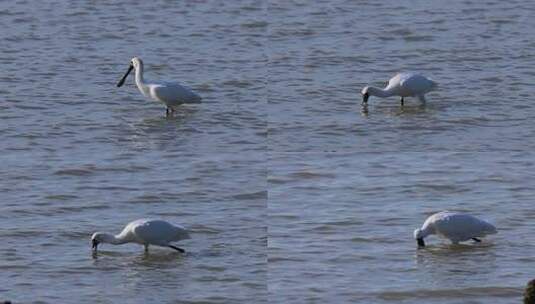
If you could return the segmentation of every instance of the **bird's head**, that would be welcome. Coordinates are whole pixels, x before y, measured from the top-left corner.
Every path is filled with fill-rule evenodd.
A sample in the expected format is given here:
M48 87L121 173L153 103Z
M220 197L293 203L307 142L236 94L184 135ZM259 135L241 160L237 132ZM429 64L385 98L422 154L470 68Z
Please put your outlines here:
M423 233L422 229L418 228L416 230L415 228L413 235L414 233L414 238L416 239L421 238L423 237Z
M367 86L363 88L361 92L363 99L362 98L362 103L367 103L370 95L369 91L370 87L368 86Z
M130 62L130 63L129 67L127 71L120 80L117 84L117 87L121 87L124 83L127 77L134 68L137 70L143 66L143 63L141 59L137 57L133 57Z
M91 238L92 248L95 252L97 250L98 244L102 242L102 233L97 232L93 234Z
M91 238L92 248L95 252L96 251L99 244L102 243L110 243L112 238L114 237L108 234L99 232L95 232L92 236Z
M137 69L141 66L143 65L143 64L142 60L138 57L133 57L130 62L131 66L132 66Z
M424 239L425 235L422 229L418 228L414 230L414 237L417 241L418 247L423 248L421 247L425 247L425 244Z

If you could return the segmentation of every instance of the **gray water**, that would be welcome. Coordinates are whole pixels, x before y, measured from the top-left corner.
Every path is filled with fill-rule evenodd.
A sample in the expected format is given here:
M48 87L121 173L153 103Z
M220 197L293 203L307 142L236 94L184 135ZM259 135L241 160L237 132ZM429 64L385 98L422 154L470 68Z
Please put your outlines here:
M530 1L346 1L160 1L111 2L23 1L0 1L0 139L0 241L0 300L9 299L17 303L267 303L443 303L519 303L525 282L533 278L534 222L534 117L535 8ZM103 246L96 257L90 253L90 236L94 231L119 232L128 221L144 217L161 218L190 228L193 239L180 242L184 255L159 247L145 255L140 245ZM445 209L468 212L491 221L500 231L480 244L451 245L430 236L426 250L417 250L411 232L431 214ZM121 89L114 87L134 55L144 59L147 80L180 81L203 96L203 104L180 107L175 117L166 118L163 105L143 98L130 77ZM370 98L368 108L361 105L360 89L366 85L382 86L398 71L418 71L439 83L439 90L428 94L426 106L410 98L402 108L397 98Z
M535 211L533 201L535 194L534 146L535 80L535 8L530 1L318 1L313 3L294 1L270 6L269 35L268 138L269 154L268 245L268 281L270 301L276 303L519 303L525 283L534 278ZM483 243L452 246L438 238L430 237L428 249L418 251L412 233L430 214L443 210L468 212L494 223L499 229L499 234L486 238ZM366 85L384 87L388 79L400 71L417 71L439 82L439 89L428 94L426 106L411 98L401 108L398 98L370 98L368 107L361 106L360 90Z
M10 299L14 303L234 303L267 303L266 202L266 126L264 33L263 8L254 2L208 3L157 1L92 2L88 1L2 1L0 5L0 67L1 170L0 255L0 300ZM144 217L164 219L191 229L192 239L179 243L187 252L183 255L165 248L153 248L147 256L140 245L103 245L96 258L91 255L90 236L95 231L118 233L128 221ZM140 56L146 64L146 80L178 81L191 87L204 98L204 104L179 108L175 118L165 119L165 107L142 97L130 77L120 90L114 86L127 68L132 56Z
M534 18L535 8L530 1L446 1L397 1L393 3L382 1L323 1L311 6L297 1L278 5L270 10L269 77L269 147L276 151L423 151L427 152L448 151L532 150L535 142L526 139L535 136L533 92L535 75L533 64L535 60ZM417 99L406 100L406 107L400 107L398 98L381 99L370 97L368 109L362 109L360 91L366 84L382 87L399 71L416 71L428 76L439 83L440 89L427 95L427 107L422 107Z
M445 152L429 154L424 152L402 153L389 152L380 154L370 153L320 153L271 155L269 165L269 257L268 262L269 276L270 298L275 303L319 302L325 300L348 303L519 303L524 285L533 278L535 213L533 208L535 165L533 153L514 152L458 153ZM411 233L422 224L428 215L443 210L468 212L491 222L499 228L499 233L489 237L479 244L451 245L435 237L429 237L426 249L418 250Z

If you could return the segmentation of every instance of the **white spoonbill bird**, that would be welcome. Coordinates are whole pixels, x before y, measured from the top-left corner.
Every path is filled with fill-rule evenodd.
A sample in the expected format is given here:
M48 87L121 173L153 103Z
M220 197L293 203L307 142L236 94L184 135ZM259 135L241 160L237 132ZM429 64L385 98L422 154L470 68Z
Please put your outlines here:
M482 242L479 238L491 234L496 234L497 230L492 224L468 214L445 211L441 211L428 217L421 228L416 229L414 232L414 237L417 241L419 247L425 247L424 238L431 234L435 234L448 239L454 244L472 239L477 242Z
M425 94L433 90L437 87L437 83L421 75L412 73L399 73L390 79L387 86L383 89L378 88L371 86L367 86L362 89L361 93L363 96L363 103L367 103L370 96L384 97L397 96L401 96L401 105L404 105L404 97L413 97L415 96L419 98L421 102L426 103Z
M184 249L172 245L169 243L191 238L187 230L181 226L171 224L163 220L154 220L140 219L131 222L125 226L121 233L117 235L113 235L105 233L97 232L92 235L92 249L96 252L99 243L107 243L117 245L127 243L135 243L144 245L146 251L148 251L149 244L150 245L169 247L184 253Z
M143 75L143 62L138 56L131 59L130 65L127 71L117 84L117 87L121 87L124 83L126 78L133 69L135 69L135 82L138 88L143 95L163 103L167 106L166 113L167 116L175 112L175 107L181 104L190 103L201 103L201 97L189 88L176 83L155 83L145 82Z

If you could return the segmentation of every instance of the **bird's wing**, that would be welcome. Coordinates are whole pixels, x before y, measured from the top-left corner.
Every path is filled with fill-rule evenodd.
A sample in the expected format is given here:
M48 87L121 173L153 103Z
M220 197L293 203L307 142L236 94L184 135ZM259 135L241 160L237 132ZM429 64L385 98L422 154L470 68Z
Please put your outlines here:
M400 74L397 74L389 80L387 85L385 88L385 90L392 90L401 85L401 81L404 76L404 74L402 73L398 73Z
M473 216L466 214L451 214L451 215L442 217L442 220L436 222L435 224L443 234L448 235L451 237L454 237L461 241L468 240L474 237L483 236L487 234L491 234L491 231L496 229L492 225L488 223Z
M400 78L400 85L401 89L407 92L410 92L411 95L415 95L424 94L432 90L435 85L432 81L423 76L416 74L406 73L398 74Z
M133 230L134 233L138 239L144 242L150 243L158 245L167 245L168 242L171 241L170 239L174 234L173 226L166 222L158 220L148 220L150 221L145 221L135 226Z
M137 239L134 233L135 227L139 226L138 225L144 221L145 220L136 220L127 224L123 229L118 236L122 239L130 241L137 241Z
M454 213L447 211L443 211L433 214L427 218L423 225L423 227L432 226L436 225L434 224L441 221L449 216Z
M195 93L190 89L186 87L176 83L167 83L163 84L158 84L152 85L151 90L153 95L160 100L171 103L199 103L201 99L200 96Z

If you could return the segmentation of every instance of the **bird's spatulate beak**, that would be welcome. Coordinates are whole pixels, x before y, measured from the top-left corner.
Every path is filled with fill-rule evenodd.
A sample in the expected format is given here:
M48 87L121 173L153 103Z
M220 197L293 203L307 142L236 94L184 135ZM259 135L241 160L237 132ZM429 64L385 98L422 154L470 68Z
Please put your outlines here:
M93 239L92 242L92 248L96 253L97 249L99 242L97 240Z
M132 70L133 69L133 65L131 63L127 71L121 79L117 84L117 87L121 87L124 84L125 80L129 74Z
M419 248L423 248L425 247L425 243L423 239L424 238L419 238L418 237L417 242Z
M363 97L362 102L363 104L367 104L369 97L369 93L365 93L364 95L363 93Z

